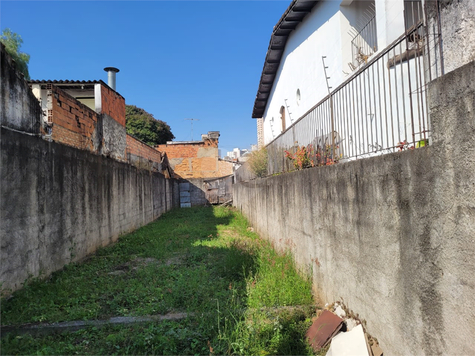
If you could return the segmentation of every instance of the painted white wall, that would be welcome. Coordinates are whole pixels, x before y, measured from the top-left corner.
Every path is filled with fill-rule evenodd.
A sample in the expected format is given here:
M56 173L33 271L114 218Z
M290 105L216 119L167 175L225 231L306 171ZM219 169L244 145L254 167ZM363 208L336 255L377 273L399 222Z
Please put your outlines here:
M61 89L70 95L75 98L80 102L87 106L92 110L95 110L95 91L93 88L89 89L83 89L79 90L69 89L66 87ZM84 98L87 97L87 99Z
M101 89L101 85L100 83L96 83L94 86L95 107L95 111L98 113L101 113L102 111L102 102Z
M324 1L316 5L312 11L289 37L286 46L274 83L264 115L264 140L266 144L281 133L280 110L283 105L286 110L286 121L287 127L293 123L321 99L329 93L326 85L322 60L322 56L326 56L326 62L331 86L337 85L341 77L341 58L339 1ZM300 90L300 101L297 103L297 90Z
M47 111L48 113L47 102L47 91L41 89L41 85L39 84L33 84L31 87L33 93L35 97L39 100L42 110L43 114L42 117L44 122L47 122L48 118Z
M391 44L395 40L404 33L405 29L403 12L404 13L404 0L375 0L376 11L378 42L378 49L380 50L385 48Z
M341 1L327 0L317 4L311 12L289 37L286 46L263 117L264 123L264 143L267 144L282 133L282 127L280 119L280 110L283 105L286 111L286 128L290 126L326 96L328 92L322 60L322 56L326 56L325 63L330 86L334 89L353 73L347 63L352 62L351 42L352 36L349 32L359 31L370 5L370 1L364 0L345 0ZM384 49L404 32L404 0L375 0L378 52ZM300 93L300 100L297 99L297 89Z
M368 0L362 1L344 0L340 7L341 27L340 31L342 47L341 45L342 57L342 72L345 78L350 76L354 70L349 64L354 62L351 42L356 34L367 24L369 19L374 15L375 10L374 1ZM375 46L370 43L371 48Z

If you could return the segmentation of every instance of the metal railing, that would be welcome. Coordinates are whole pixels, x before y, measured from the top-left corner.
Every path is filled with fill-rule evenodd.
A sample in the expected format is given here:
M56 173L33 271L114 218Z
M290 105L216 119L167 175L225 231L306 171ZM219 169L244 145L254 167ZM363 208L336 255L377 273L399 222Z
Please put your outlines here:
M328 164L389 153L401 150L417 148L429 144L430 130L425 90L428 77L426 67L430 68L430 59L424 54L430 51L429 45L419 33L424 33L421 20L387 48L374 56L368 63L305 114L283 133L267 145L269 164L269 175L294 169L294 163L285 156L303 151L311 166Z
M423 10L422 1L420 0L404 0L404 13L405 29L408 30L417 25L423 18L423 14L424 14ZM422 27L419 32L420 36L422 33Z
M352 60L351 67L353 71L359 67L368 63L369 59L377 50L377 40L376 23L376 19L374 15L369 21L357 35L353 38L351 42L352 54Z

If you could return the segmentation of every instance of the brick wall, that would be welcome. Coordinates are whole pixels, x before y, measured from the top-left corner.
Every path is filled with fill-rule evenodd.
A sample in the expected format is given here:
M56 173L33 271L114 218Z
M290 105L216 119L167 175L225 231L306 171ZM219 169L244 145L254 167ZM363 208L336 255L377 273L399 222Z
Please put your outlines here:
M234 166L232 162L225 161L223 160L219 160L218 162L219 172L219 176L222 177L230 175L232 175L234 171L233 166Z
M47 87L52 97L52 140L80 149L96 152L98 148L98 143L94 141L97 136L96 129L99 118L98 114L59 88L54 86Z
M169 159L174 158L192 158L197 157L199 148L201 147L205 147L203 142L192 142L194 143L172 144L167 144L155 146L159 151L166 152Z
M49 106L48 121L51 126L51 136L45 136L46 138L50 137L53 141L113 158L120 161L126 161L138 167L161 172L166 167L162 167L162 154L157 150L126 134L125 123L125 102L124 98L108 87L101 84L101 94L102 106L101 113L96 112L80 102L62 89L50 83L47 88ZM195 149L190 155L197 154Z
M157 150L151 147L139 140L130 135L126 134L126 142L127 146L126 151L129 162L133 161L135 157L141 157L149 161L160 163L162 158L162 154Z
M220 177L232 174L232 166L220 165L218 158L218 140L205 138L203 141L188 142L160 145L156 146L156 149L167 154L168 160L176 178L205 178Z
M107 86L101 84L101 103L102 107L101 112L108 115L116 120L120 124L125 127L125 99L120 95L116 92Z

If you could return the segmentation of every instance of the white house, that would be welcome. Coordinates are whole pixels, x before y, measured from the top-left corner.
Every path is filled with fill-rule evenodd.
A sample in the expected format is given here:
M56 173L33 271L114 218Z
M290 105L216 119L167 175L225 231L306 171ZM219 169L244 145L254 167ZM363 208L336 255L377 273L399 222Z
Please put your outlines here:
M252 118L263 118L260 139L267 145L287 129L336 88L383 51L423 17L421 0L325 0L319 1L293 0L273 30L253 110ZM410 103L408 93L423 85L418 73L398 87L374 77L375 74L367 73L367 86L352 99L340 99L348 105L356 101L358 105L373 107L362 114L370 122L382 109L384 104L365 103L364 92L378 91L378 85L405 97L398 100L406 106ZM354 136L360 135L359 129L351 131L340 126L339 130L321 129L320 133L312 132L306 141L311 141L315 135L327 136L333 131L338 131L339 139L355 142ZM381 146L384 133L370 138L366 137L359 143L353 144L367 147L347 147L346 152L353 150L355 155L365 153L368 146ZM406 75L404 71L410 71L401 65L388 66L394 76ZM360 130L379 131L378 124L362 123L357 125ZM408 49L402 45L391 53L393 59ZM406 136L396 134L391 143L385 142L393 146ZM408 123L404 121L397 126L396 131L405 131ZM418 64L410 57L404 62L411 62L410 66L414 67ZM389 120L389 112L385 114L379 115L379 119ZM418 98L418 106L423 106L425 98ZM415 129L419 134L424 131L422 126ZM412 117L412 121L419 121L420 117ZM413 36L417 42L417 32ZM356 106L356 111L364 109ZM310 142L298 142L305 145Z

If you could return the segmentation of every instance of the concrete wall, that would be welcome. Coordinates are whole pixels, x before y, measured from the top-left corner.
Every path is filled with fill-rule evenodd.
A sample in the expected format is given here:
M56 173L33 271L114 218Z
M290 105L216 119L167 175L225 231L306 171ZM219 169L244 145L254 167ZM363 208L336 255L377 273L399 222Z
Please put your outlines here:
M341 299L367 322L367 330L379 340L387 355L475 355L475 306L473 299L475 288L475 116L475 62L473 62L429 84L428 98L433 132L433 145L423 148L326 167L310 169L234 185L234 205L246 215L259 233L268 238L279 248L291 250L299 266L312 275L316 294L324 303Z
M4 45L0 43L0 72L2 75L2 79L0 82L0 109L1 125L7 127L21 131L35 134L39 134L42 111L39 103L35 98L23 76L14 68L14 64L10 56L6 54Z
M463 65L475 60L475 2L472 0L446 0L440 1L428 0L424 0L427 7L428 25L431 43L430 57L439 61L432 60L432 76L438 75L441 71L440 50L437 40L439 32L439 20L440 22L440 32L442 33L440 46L442 51L444 74L457 69Z
M197 178L185 180L190 183L190 198L191 206L199 206L224 203L232 199L232 195L233 189L232 185L233 181L233 176L224 176L220 178Z
M126 135L126 131L125 127L121 125L118 121L111 117L107 114L102 114L102 139L101 154L110 157L114 158L118 160L126 160L126 150L127 146Z
M204 181L204 179L200 178L194 178L192 179L184 180L184 182L188 182L189 183L190 195L190 200L191 206L202 206L209 205L209 203L207 199L206 198L206 189Z
M117 239L120 234L129 232L156 219L164 212L180 205L178 183L172 179L167 179L160 173L140 169L120 161L125 160L126 141L125 124L125 100L108 87L101 95L104 112L99 114L82 104L66 92L50 84L44 87L44 96L40 96L46 105L46 123L53 123L52 135L42 129L43 114L40 104L28 85L15 69L11 60L1 44L1 99L0 204L0 292L7 292L20 288L29 277L46 276L70 262L78 260ZM161 154L149 147L157 155L153 156L161 166ZM42 87L35 86L38 95Z
M125 163L53 142L48 142L38 138L2 129L1 152L1 199L0 203L1 223L0 279L3 289L18 289L28 277L46 276L70 262L75 261L116 240L121 234L129 232L154 220L166 211L179 205L178 187L175 180L165 179L162 174L138 169Z

